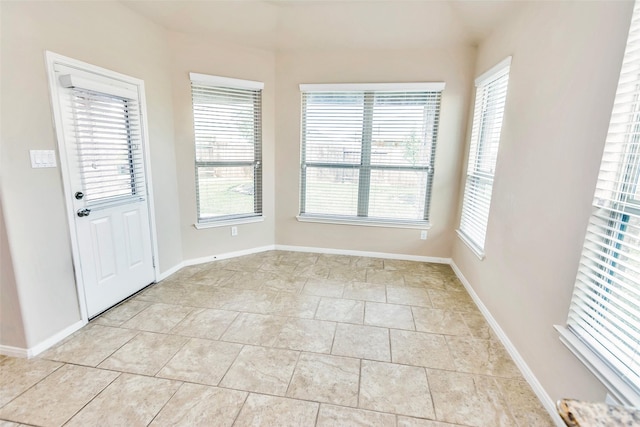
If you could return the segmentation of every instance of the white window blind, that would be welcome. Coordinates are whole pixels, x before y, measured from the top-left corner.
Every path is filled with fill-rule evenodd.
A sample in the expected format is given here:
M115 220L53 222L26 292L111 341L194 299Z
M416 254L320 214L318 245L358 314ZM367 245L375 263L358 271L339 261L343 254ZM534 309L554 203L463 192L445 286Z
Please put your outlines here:
M593 211L587 230L568 319L568 328L618 376L628 386L638 394L640 390L640 188L638 180L640 171L640 6L636 3L612 113L593 204Z
M107 84L97 87L108 92L95 91L92 87L77 84L77 80L72 80L70 75L61 75L60 79L63 86L67 87L66 107L71 119L72 133L81 186L88 206L117 203L134 198L144 199L146 192L142 148L139 104L134 92L111 90Z
M196 154L195 153L198 223L204 223L239 218L262 216L261 120L261 111L262 83L242 80L201 75L192 73L191 78Z
M511 57L509 57L478 78L476 82L476 94L472 130L466 179L459 232L461 236L480 257L484 256L484 248L495 169L506 100Z
M343 91L341 85L302 85L301 216L356 219L366 220L371 218L394 222L427 222L434 169L434 160L440 109L441 94L444 84L416 84L410 89L385 84L382 91L375 85L352 85Z

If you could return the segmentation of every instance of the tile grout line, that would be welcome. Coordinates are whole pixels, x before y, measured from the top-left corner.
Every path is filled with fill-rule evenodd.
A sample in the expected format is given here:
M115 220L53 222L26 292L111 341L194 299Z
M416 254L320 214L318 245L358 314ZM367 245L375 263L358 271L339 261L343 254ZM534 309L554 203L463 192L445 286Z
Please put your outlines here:
M391 363L395 363L393 361L393 353L391 341L391 329L389 328L388 327L387 331L389 346L389 354L390 358L389 362Z
M372 325L367 325L366 321L367 305L368 307L367 301L364 301L363 304L363 321L362 325L365 326L374 326Z
M220 379L214 387L220 387L220 385L231 369L231 368L235 363L238 359L238 358L246 346L247 345L241 344L241 347L234 359L229 365ZM247 391L245 390L241 390L230 388L228 389L242 391Z
M173 354L154 374L149 376L156 378L164 378L162 377L158 377L157 375L175 358L178 353L184 349L186 345L194 339L195 338L190 338L177 335L169 334L167 334L168 336L181 338L185 340L179 348Z
M317 406L315 421L314 426L316 426L317 427L319 418L320 411L322 406L322 403L318 402L318 408Z
M335 342L335 340L337 333L338 322L334 322L334 330L333 334L332 341L329 353L331 356L333 353L333 349Z
M249 397L252 393L250 392L246 392L246 395L243 402L234 418L233 422L232 422L231 426L235 425L239 416L247 402Z
M418 332L414 314L413 311L413 306L409 305L410 313L412 318L413 328L414 326L414 331Z
M67 424L83 410L92 402L105 392L105 390L109 387L125 373L121 372L118 372L118 376L117 374L112 381L111 381L94 396L87 402L77 411L71 416L66 420L62 423L63 426ZM113 371L116 372L118 371Z
M429 391L429 395L433 412L433 419L439 421L437 417L435 405L435 401L432 388L429 381L428 368L424 367L425 377L427 382L427 386Z
M147 426L151 424L168 404L178 392L186 383L182 381L178 381L176 382L181 382L181 383L161 407L147 424ZM175 381L176 380L169 380L171 381Z
M269 347L265 347L248 344L231 343L238 345L268 349L283 350L308 353L313 355L322 356L331 356L371 362L392 364L404 367L422 368L445 372L449 373L467 375L481 377L489 379L518 380L524 380L518 376L514 377L508 376L500 376L483 373L481 373L436 367L429 367L421 365L413 365L405 363L396 362L392 362L385 360L358 357L354 356L340 355L307 351L284 349ZM95 367L74 363L63 363L63 365L67 365L99 370L119 373L146 377L165 380L172 380L168 378L154 376L154 375L122 370L117 370L113 368ZM207 383L190 380L179 380L172 379L175 381L213 387L218 387L232 390L250 392L249 390L217 385L212 385ZM259 394L270 394L261 391Z
M232 324L235 323L235 322L242 313L243 312L238 311L234 317L224 329L224 330L218 337L215 341L219 341L226 342L228 341L223 341L222 338L228 331Z
M359 367L358 386L357 406L357 408L360 408L360 401L362 382L362 359L359 359Z
M291 384L300 360L303 351L299 351L293 368L286 388L283 397L288 397L289 388L291 387Z

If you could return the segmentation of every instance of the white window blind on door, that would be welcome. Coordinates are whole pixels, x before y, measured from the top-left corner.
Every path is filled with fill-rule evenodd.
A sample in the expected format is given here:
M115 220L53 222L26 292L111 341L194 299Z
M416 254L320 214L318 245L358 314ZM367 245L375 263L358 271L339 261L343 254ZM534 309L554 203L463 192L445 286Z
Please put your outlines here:
M569 329L619 377L628 386L638 394L640 390L640 188L639 184L640 168L640 6L636 3L603 155L593 203L593 211L586 234L567 324Z
M468 163L459 234L480 257L484 256L484 248L492 191L493 183L506 99L511 58L509 57L481 76L476 81L476 94Z
M195 155L198 223L204 223L239 218L258 216L262 215L261 142L262 138L261 119L261 109L262 83L203 75L191 73L191 80L195 138Z
M302 107L301 217L318 217L356 219L366 221L371 218L392 222L427 222L433 175L441 96L445 84L425 83L410 87L387 85L301 85Z
M60 79L63 86L67 86L67 111L70 116L72 127L71 133L75 147L75 153L81 182L78 188L82 188L88 206L117 203L133 198L144 199L146 192L143 162L139 104L134 92L130 93L120 90L110 90L107 85L92 87L90 82L85 81L85 85L76 83L82 79L74 79L69 75L63 75ZM106 90L101 92L96 89Z

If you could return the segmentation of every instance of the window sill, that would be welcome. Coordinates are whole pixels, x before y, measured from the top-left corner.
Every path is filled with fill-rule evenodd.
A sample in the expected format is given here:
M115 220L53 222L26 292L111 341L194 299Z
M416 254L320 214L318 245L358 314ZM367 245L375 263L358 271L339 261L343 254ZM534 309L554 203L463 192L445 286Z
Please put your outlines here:
M426 230L431 228L430 222L425 221L417 221L413 222L409 221L389 221L374 219L353 219L337 217L333 217L313 215L299 215L295 218L301 222L320 223L342 225L394 228L415 229Z
M485 259L485 252L478 247L478 246L467 237L465 233L459 230L455 230L458 236L462 241L481 261Z
M198 229L203 229L236 225L250 223L262 222L266 218L263 216L255 216L253 217L247 217L216 221L197 223L194 224L194 228Z
M556 325L553 327L558 331L561 342L566 345L571 352L601 381L615 399L625 406L640 407L640 396L638 392L621 379L617 373L612 369L584 343L573 333L567 327Z

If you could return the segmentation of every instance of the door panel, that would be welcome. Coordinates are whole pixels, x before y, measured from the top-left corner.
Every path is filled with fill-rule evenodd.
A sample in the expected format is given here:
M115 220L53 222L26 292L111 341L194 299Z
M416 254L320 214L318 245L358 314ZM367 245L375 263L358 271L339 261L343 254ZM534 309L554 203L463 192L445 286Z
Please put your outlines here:
M116 257L114 237L110 218L96 218L88 220L91 228L91 242L94 250L94 254L93 258L97 264L95 269L96 275L96 280L98 284L103 283L116 275L117 270L116 265Z
M128 244L127 248L128 260L128 267L132 268L140 264L143 260L143 248L141 242L143 241L143 237L141 234L141 225L140 216L138 211L130 211L123 214L125 229L125 234Z

